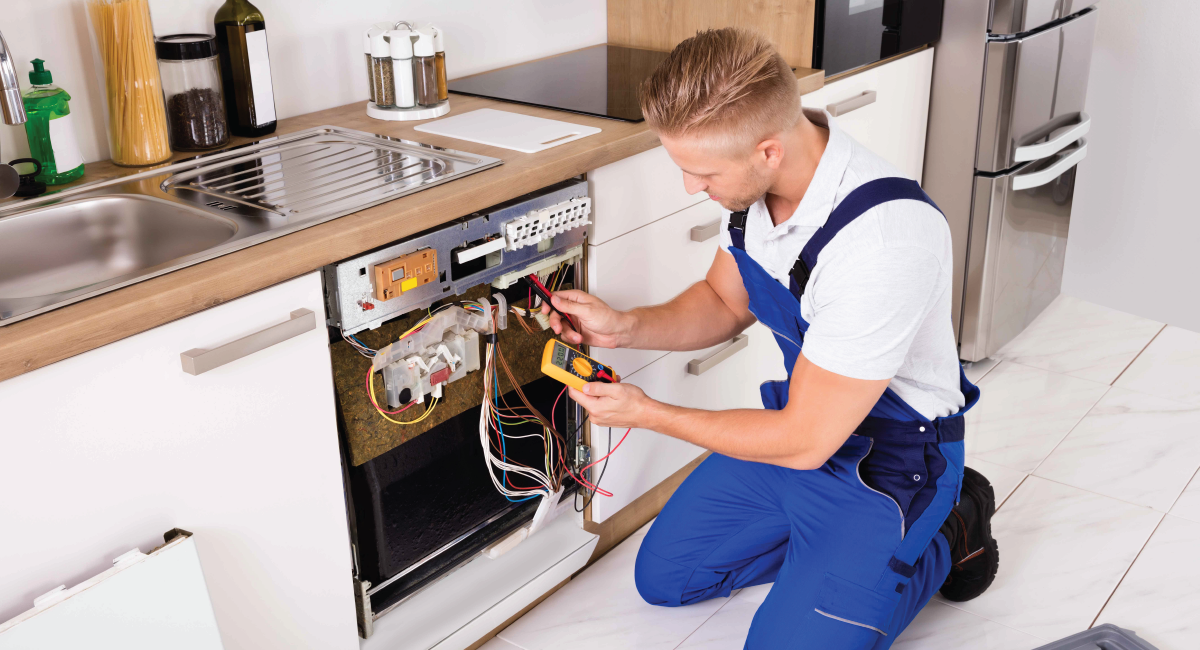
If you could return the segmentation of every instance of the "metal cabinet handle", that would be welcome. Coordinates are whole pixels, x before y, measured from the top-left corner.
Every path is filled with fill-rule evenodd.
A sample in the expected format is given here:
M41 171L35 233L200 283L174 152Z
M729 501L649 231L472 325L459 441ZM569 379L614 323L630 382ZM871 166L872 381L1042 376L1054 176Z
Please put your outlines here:
M690 233L691 242L703 242L718 235L720 230L720 220L715 220L709 223L692 227Z
M291 312L289 321L272 326L211 350L194 349L181 353L182 368L184 372L193 375L199 375L282 342L316 328L316 321L314 312L308 309L299 309Z
M1050 140L1046 142L1017 147L1014 153L1014 161L1021 162L1036 160L1048 157L1058 152L1088 133L1090 129L1090 116L1084 112L1080 112L1080 122L1066 129Z
M827 105L826 110L834 117L840 116L867 105L874 103L877 98L877 92L872 90L868 90L857 96L835 103Z
M1040 171L1014 176L1011 182L1011 188L1015 191L1025 190L1041 186L1050 182L1072 167L1076 165L1086 157L1087 151L1086 141L1081 139L1079 148L1052 165Z
M748 335L741 334L734 337L728 345L704 359L694 359L689 362L687 368L688 374L699 376L748 346Z

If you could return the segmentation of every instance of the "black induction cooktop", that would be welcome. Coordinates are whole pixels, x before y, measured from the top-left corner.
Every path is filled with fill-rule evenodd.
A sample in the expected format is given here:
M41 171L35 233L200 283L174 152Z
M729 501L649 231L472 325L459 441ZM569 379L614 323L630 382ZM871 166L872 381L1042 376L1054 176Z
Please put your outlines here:
M450 81L447 88L452 92L627 121L641 121L643 117L638 102L638 87L668 54L663 52L608 45L598 45L535 61Z

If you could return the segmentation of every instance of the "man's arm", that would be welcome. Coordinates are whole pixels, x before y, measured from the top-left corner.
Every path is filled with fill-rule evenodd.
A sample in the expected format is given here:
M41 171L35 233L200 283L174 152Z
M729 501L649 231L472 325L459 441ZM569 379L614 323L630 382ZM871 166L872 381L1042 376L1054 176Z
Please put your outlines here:
M888 386L890 380L860 380L829 372L810 362L801 353L793 370L787 406L780 411L753 409L710 411L678 407L650 399L638 387L627 384L588 383L582 392L572 389L569 394L590 413L592 423L600 426L645 428L687 441L715 452L743 460L766 463L796 469L816 469L835 453L865 418Z
M694 350L706 348L728 340L755 321L748 308L749 299L733 256L726 251L719 249L705 279L693 285L671 301L660 305L635 308L627 312L618 312L597 298L580 291L558 291L552 297L554 308L574 317L579 323L582 334L546 306L542 312L549 312L553 330L570 344L584 343L600 347L663 350Z

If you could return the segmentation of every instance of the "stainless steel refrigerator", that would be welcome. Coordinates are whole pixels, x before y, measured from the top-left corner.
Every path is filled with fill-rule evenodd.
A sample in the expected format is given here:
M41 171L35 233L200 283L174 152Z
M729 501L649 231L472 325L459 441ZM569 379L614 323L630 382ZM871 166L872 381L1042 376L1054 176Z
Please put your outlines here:
M993 355L1018 334L1059 294L1071 212L1076 166L1087 154L1090 119L1084 109L1097 12L1092 0L957 0L945 3L942 38L936 48L923 185L949 219L954 243L955 263L954 316L961 358L973 362Z

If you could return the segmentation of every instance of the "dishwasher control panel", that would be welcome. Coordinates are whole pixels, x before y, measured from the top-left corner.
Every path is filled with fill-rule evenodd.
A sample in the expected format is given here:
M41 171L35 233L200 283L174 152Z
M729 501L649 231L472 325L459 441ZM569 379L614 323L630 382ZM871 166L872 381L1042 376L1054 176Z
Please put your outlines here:
M323 268L329 325L349 334L377 327L386 320L459 294L477 285L491 283L505 289L515 277L581 254L591 210L586 181L575 179L565 181L459 219L429 231Z

